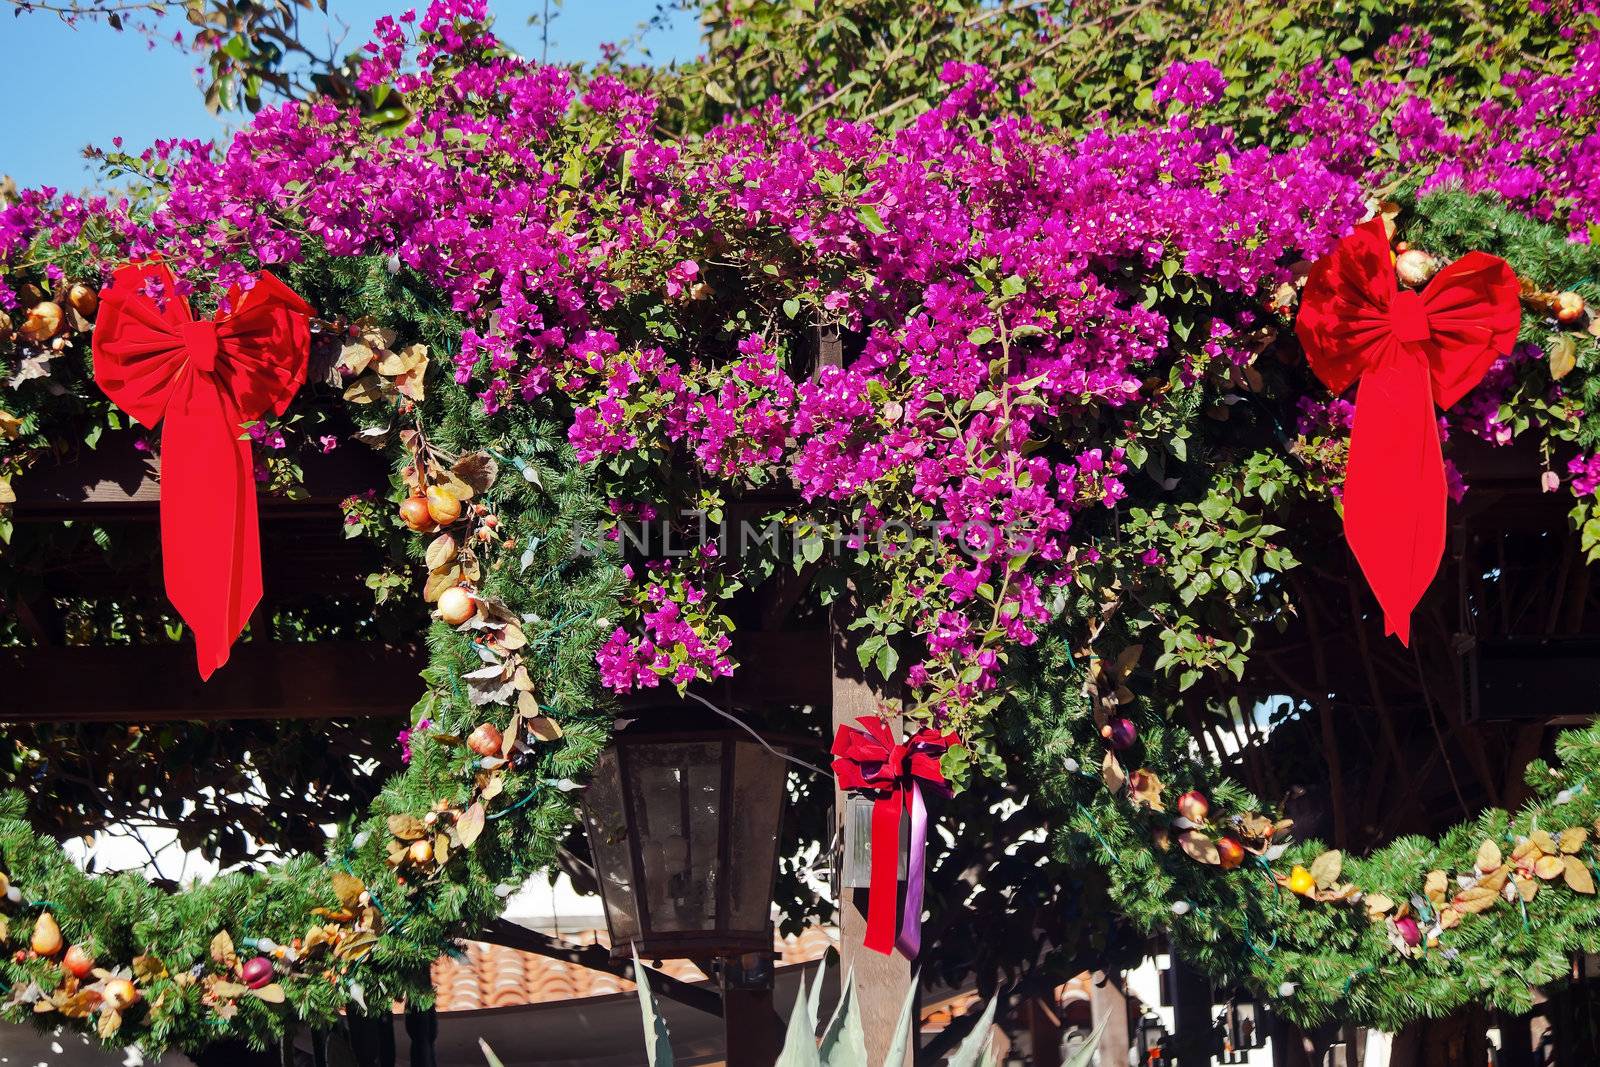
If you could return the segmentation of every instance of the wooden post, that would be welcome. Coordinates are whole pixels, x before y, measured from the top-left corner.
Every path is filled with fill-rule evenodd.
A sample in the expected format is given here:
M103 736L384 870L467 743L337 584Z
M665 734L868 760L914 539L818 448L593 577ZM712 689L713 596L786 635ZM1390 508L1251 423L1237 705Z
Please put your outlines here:
M1061 1048L1063 1033L1062 1021L1051 996L1039 995L1030 998L1026 1006L1026 1017L1028 1021L1032 1067L1062 1067Z
M783 1052L784 1024L774 1003L774 973L771 955L756 953L741 958L721 960L725 1033L725 1062L728 1067L771 1067Z
M1107 972L1091 983L1091 1006L1093 1027L1103 1027L1098 1044L1098 1062L1107 1067L1125 1067L1132 1044L1128 1014L1128 1002L1121 973Z
M886 956L865 948L868 890L839 888L839 916L840 942L843 971L852 974L865 1036L868 1063L883 1063L902 1007L913 985L912 963L898 952ZM875 714L888 694L872 684L861 671L855 649L856 636L847 630L855 605L836 600L830 615L833 674L832 723L853 725L858 716ZM835 821L842 834L842 816L845 809L845 794L835 786ZM909 1042L904 1067L912 1067L917 1041ZM896 732L903 726L897 718L890 723ZM913 1020L913 1038L918 1024Z
M1171 990L1174 1007L1174 1025L1173 1042L1176 1052L1176 1067L1212 1067L1212 991L1210 982L1201 972L1183 963L1175 953L1171 958Z
M1536 1067L1538 1061L1534 1054L1534 1044L1532 1036L1532 1014L1514 1015L1501 1011L1498 1015L1498 1027L1500 1034L1500 1052L1497 1062L1500 1067Z

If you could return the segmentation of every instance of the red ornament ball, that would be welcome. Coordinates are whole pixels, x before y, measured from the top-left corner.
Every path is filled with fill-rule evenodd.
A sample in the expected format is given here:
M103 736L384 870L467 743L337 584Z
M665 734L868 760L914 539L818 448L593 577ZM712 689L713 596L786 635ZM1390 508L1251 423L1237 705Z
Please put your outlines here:
M274 979L274 967L272 961L266 957L257 956L244 963L241 969L241 980L249 989L259 989L269 984Z
M1223 836L1217 842L1219 865L1226 870L1231 870L1239 867L1244 859L1245 851L1242 845L1234 838Z
M1395 928L1401 939L1408 947L1415 947L1421 943L1422 933L1418 924L1414 917L1407 915L1394 920Z
M406 498L401 504L399 510L400 517L407 527L414 531L421 532L431 529L434 525L425 496L415 495Z
M1181 795L1177 800L1176 804L1178 813L1192 822L1199 823L1206 821L1209 811L1209 802L1203 793L1196 790L1192 790Z
M62 960L62 969L68 974L75 978L81 979L90 974L94 966L94 957L80 945L71 945Z
M491 723L483 723L473 730L467 740L467 747L480 757L497 757L501 755L503 744L503 733Z

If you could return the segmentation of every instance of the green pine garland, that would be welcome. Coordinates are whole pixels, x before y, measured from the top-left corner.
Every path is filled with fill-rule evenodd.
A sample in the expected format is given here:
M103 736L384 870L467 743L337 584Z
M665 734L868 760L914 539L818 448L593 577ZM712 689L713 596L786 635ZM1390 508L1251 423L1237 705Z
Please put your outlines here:
M413 458L399 431L418 427L444 453L484 452L501 470L483 495L515 549L484 552L479 592L521 627L536 705L565 730L503 776L502 791L486 800L479 758L455 741L485 721L507 730L512 712L500 702L474 706L468 676L484 664L469 632L436 625L430 635L429 692L414 714L435 724L412 737L413 763L387 785L369 812L341 831L327 854L165 895L138 876L88 877L27 825L18 796L0 806L0 849L14 899L7 908L4 1015L93 1027L108 1043L194 1050L227 1036L265 1047L296 1025L330 1026L345 1008L381 1010L394 999L430 1004L429 966L445 947L498 914L501 888L548 864L573 818L568 782L581 777L608 738L592 657L625 590L615 551L571 540L607 517L597 474L574 463L557 410L530 403L492 416L443 374L432 374L426 400L350 407L364 428L387 432L399 466ZM1566 953L1600 942L1600 904L1565 867L1528 901L1502 901L1440 932L1416 955L1396 948L1388 920L1407 907L1428 927L1459 890L1455 876L1471 872L1486 839L1509 857L1525 835L1590 827L1599 813L1600 727L1567 734L1559 744L1564 769L1531 768L1536 798L1514 816L1492 811L1433 840L1405 838L1368 857L1348 857L1333 884L1356 886L1364 901L1312 901L1278 882L1295 863L1329 874L1322 848L1311 841L1229 871L1191 859L1177 841L1170 814L1135 805L1124 782L1110 790L1098 769L1104 753L1069 644L1088 604L1066 614L1061 633L1020 659L1011 726L1028 744L1039 801L1064 816L1056 843L1063 858L1105 870L1115 905L1141 927L1171 929L1180 952L1211 974L1274 994L1292 1019L1308 1023L1332 1017L1391 1027L1477 1000L1520 1011L1531 987L1563 973ZM1593 286L1596 253L1568 245L1560 233L1481 199L1446 192L1416 204L1406 236L1446 256L1474 247L1502 254L1539 284ZM427 291L377 260L318 257L292 269L289 281L321 308L384 324L446 361L463 325ZM1166 725L1164 708L1194 668L1175 661L1156 675L1157 699L1136 704L1142 739L1121 770L1150 770L1164 784L1142 790L1170 808L1177 793L1198 786L1213 798L1212 823L1259 807L1236 783L1198 779L1186 732ZM1239 492L1283 462L1277 444L1241 458L1196 436L1191 462L1210 471L1206 499L1172 504L1204 515L1213 497L1232 510L1259 491ZM1509 407L1552 448L1587 443L1593 420L1549 402L1547 369L1531 366ZM460 825L477 799L486 813L481 836L454 843L445 862L392 860L423 835L415 828L432 814L428 837ZM99 965L76 986L64 980L58 953L30 954L27 947L45 913ZM249 990L239 964L257 954L275 958L274 982ZM1217 589L1194 603L1242 624L1244 605ZM1580 337L1573 385L1589 391L1595 342ZM1449 878L1443 899L1413 903L1437 869ZM1524 339L1550 344L1559 331L1530 317ZM1314 502L1321 488L1304 477L1283 491ZM1369 920L1367 902L1381 893L1395 905ZM1587 839L1570 853L1589 870L1594 848ZM74 989L92 985L110 1000L74 999ZM429 538L413 537L407 548L420 561ZM1248 656L1248 636L1238 638L1238 663ZM1263 559L1274 573L1294 562Z
M461 677L483 665L471 636L436 622L429 636L428 693L412 716L433 726L412 732L410 767L387 783L369 811L342 829L321 861L306 856L259 872L233 873L170 895L134 873L101 878L85 874L27 823L22 794L0 797L0 857L13 900L0 904L0 931L15 953L0 963L1 1013L11 1020L93 1027L108 1044L196 1050L227 1036L266 1048L298 1024L323 1029L347 1010L383 1012L395 998L423 1008L432 1002L430 965L455 940L498 916L504 901L500 893L550 865L573 820L573 788L608 741L610 720L595 682L593 652L623 585L615 554L604 545L571 543L603 517L603 502L567 447L561 426L531 405L492 419L442 374L415 416L439 447L463 451L474 441L514 442L517 452L497 457L502 471L485 497L518 547L484 568L478 592L518 616L528 642L522 660L531 674L541 707L564 731L505 774L502 793L488 802L482 835L441 864L392 866L393 816L420 820L442 806L464 811L477 791L478 756L451 740L486 722L508 729L511 710L495 703L474 707ZM322 306L375 314L447 354L461 324L378 262L320 259L294 270L290 281ZM26 947L44 914L58 923L65 943L92 954L96 970L67 984L59 951L42 957ZM242 986L239 966L258 954L275 960L276 978L263 996ZM118 1003L118 979L133 980L138 1000L118 1013L72 995L89 987ZM355 415L372 427L405 416L398 405L376 405ZM316 925L342 939L308 950ZM364 924L376 928L377 939L356 936ZM370 910L351 894L356 878ZM418 558L428 539L413 538Z

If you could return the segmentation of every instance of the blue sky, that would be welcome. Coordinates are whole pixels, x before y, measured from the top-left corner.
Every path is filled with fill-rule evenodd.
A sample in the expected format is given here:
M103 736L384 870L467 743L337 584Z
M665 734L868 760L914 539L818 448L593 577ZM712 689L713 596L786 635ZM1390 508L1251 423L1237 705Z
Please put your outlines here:
M10 174L21 187L48 185L75 192L95 184L95 171L81 156L86 144L108 145L120 134L126 147L141 148L162 137L219 138L240 115L211 116L204 108L196 80L198 57L164 43L151 48L144 36L85 21L75 28L45 12L13 17L9 3L0 2L0 45L8 61L0 66L0 99L7 102L9 132L0 142L0 174ZM569 0L564 4L552 3L549 58L553 63L597 59L601 43L628 39L656 10L658 0ZM426 0L328 0L329 22L307 21L318 41L344 34L344 52L361 45L378 16L425 5ZM491 0L498 35L525 54L538 56L541 45L540 29L528 26L528 15L543 11L543 0ZM678 12L667 27L655 30L645 39L653 63L692 58L697 52L697 27L692 16ZM167 17L167 40L183 25L180 15Z

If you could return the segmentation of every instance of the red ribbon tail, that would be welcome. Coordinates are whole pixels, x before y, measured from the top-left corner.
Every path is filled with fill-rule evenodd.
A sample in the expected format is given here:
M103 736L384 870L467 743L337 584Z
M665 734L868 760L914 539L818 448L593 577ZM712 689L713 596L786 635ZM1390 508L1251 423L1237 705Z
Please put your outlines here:
M227 661L232 643L242 631L262 594L258 524L252 455L249 440L241 440L240 422L230 401L210 378L191 371L175 391L164 420L162 447L161 522L165 582L169 599L195 634L198 669L203 680Z
M903 790L897 787L888 795L875 798L872 819L871 862L867 926L864 947L885 955L892 954L895 945L898 896L901 812L903 805Z
M1437 572L1444 546L1447 488L1427 364L1422 355L1406 345L1397 348L1367 369L1360 380L1344 494L1345 524L1348 541L1385 614L1386 630L1408 645L1411 614Z

